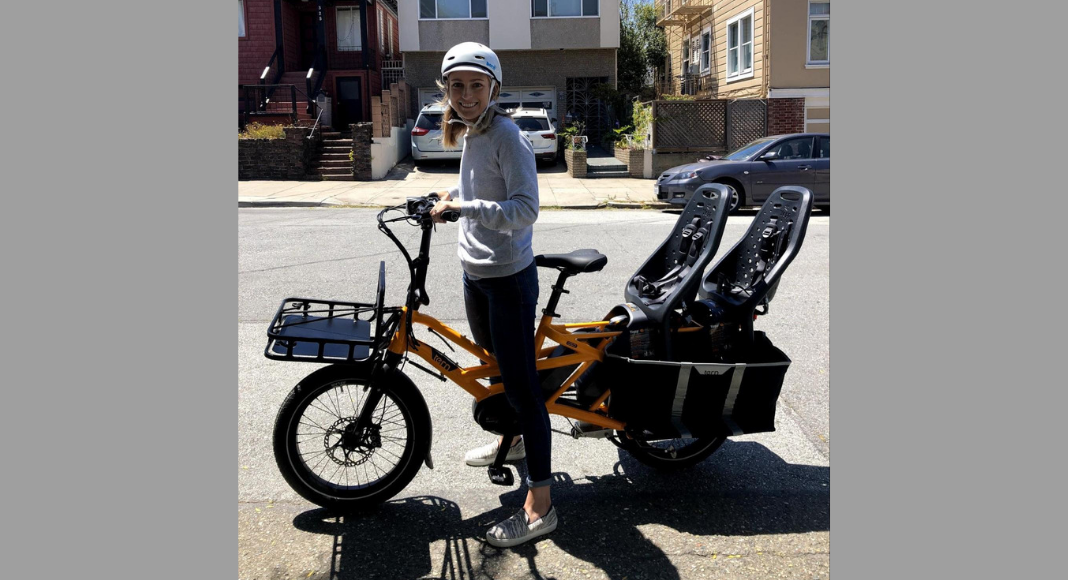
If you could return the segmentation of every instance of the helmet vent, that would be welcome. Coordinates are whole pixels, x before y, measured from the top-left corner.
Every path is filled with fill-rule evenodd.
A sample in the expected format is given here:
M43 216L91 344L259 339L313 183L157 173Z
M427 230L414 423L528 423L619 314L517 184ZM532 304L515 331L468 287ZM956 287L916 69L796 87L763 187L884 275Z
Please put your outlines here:
M476 55L475 57L476 59L485 60L485 58L484 57L480 55Z

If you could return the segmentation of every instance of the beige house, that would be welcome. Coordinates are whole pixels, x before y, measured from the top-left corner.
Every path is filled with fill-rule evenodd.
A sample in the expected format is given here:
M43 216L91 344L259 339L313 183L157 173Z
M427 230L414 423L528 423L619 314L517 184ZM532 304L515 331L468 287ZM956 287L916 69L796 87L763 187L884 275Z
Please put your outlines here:
M692 95L699 99L768 99L768 133L830 132L829 0L656 0L657 24L665 29L670 56L657 72L657 90L660 95Z

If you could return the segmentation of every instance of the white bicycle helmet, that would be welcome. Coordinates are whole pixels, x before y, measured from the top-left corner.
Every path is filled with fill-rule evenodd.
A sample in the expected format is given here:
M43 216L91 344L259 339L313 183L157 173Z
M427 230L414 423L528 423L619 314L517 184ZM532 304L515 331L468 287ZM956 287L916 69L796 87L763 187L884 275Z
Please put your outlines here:
M497 85L503 85L503 75L498 57L490 48L482 44L474 42L464 42L454 46L448 50L442 62L441 71L442 82L445 82L449 72L464 70L488 74L496 81Z
M441 66L441 79L443 84L447 85L447 77L449 73L459 71L471 71L486 74L491 77L490 93L492 97L495 88L503 86L503 74L498 57L490 48L480 43L472 42L463 42L452 47L446 53ZM470 128L478 126L491 108L496 108L496 100L492 100L475 122L466 121L460 116L449 121L450 124L462 124Z

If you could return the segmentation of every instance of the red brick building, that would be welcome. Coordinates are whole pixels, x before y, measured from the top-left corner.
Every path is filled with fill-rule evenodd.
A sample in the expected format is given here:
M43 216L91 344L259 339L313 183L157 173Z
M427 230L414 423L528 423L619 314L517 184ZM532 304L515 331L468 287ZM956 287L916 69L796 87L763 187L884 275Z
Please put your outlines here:
M348 124L370 119L370 96L380 94L384 86L383 69L389 70L390 61L400 61L398 20L395 0L239 0L239 114L247 103L241 85L295 85L300 117L315 117L307 112L308 102L321 92L331 99L330 115L334 128L347 128Z

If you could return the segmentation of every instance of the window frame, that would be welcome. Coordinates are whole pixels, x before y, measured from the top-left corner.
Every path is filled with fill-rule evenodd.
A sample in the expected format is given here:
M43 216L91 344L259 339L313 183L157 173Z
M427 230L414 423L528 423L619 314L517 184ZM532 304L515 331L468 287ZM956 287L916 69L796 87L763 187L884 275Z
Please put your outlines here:
M756 55L755 50L755 8L752 7L727 20L725 38L727 43L726 58L726 82L728 83L753 78L755 74ZM730 44L730 29L737 24L737 31L736 38L738 42L736 49L738 53L738 71L731 75L730 58L732 48ZM750 44L751 58L750 68L742 69L742 50L745 44ZM742 42L742 23L747 17L749 21L749 43Z
M388 53L392 59L394 56L394 36L392 23L391 19L387 18L387 31L389 42L388 49Z
M830 15L829 10L830 0L808 0L805 36L806 38L806 68L814 69L825 68L829 68L830 41L828 32L827 45L827 59L822 61L815 61L811 59L811 34L813 22L817 20L826 20L829 28ZM811 7L813 3L828 4L828 13L824 15L812 15L811 11Z
M711 24L703 30L699 36L698 54L699 56L699 70L701 75L705 75L711 73L712 53L713 55L712 44L712 26ZM706 51L704 47L704 38L707 34L708 39L707 60L707 67L705 61Z
M335 49L339 52L362 52L364 39L358 25L357 30L359 44L354 47L342 47L340 29L340 11L344 10L350 12L354 11L358 13L360 10L360 6L335 6ZM359 13L356 17L359 18Z
M239 17L242 19L238 22L243 30L239 30L239 34L238 39L248 39L248 19L247 12L248 8L244 1L245 0L238 0L240 5Z
M471 16L472 12L472 4L473 0L468 0L468 17L440 18L436 16L438 11L438 0L434 0L435 12L435 17L431 18L423 17L422 15L421 6L418 7L419 13L418 21L451 21L488 20L488 12L489 0L486 0L486 17L475 17Z
M681 52L682 74L685 75L691 74L689 70L692 63L692 44L691 46L692 33L688 33L683 39L682 51Z
M598 13L594 15L586 15L584 12L585 3L581 0L579 0L580 8L583 14L576 16L569 15L563 16L552 15L552 0L546 0L546 16L535 16L534 0L531 0L530 7L530 19L552 19L571 18L575 19L584 18L600 18L599 9L599 2L596 4Z
M378 34L379 52L384 55L385 53L384 22L383 11L381 7L378 7L376 14L377 14Z

